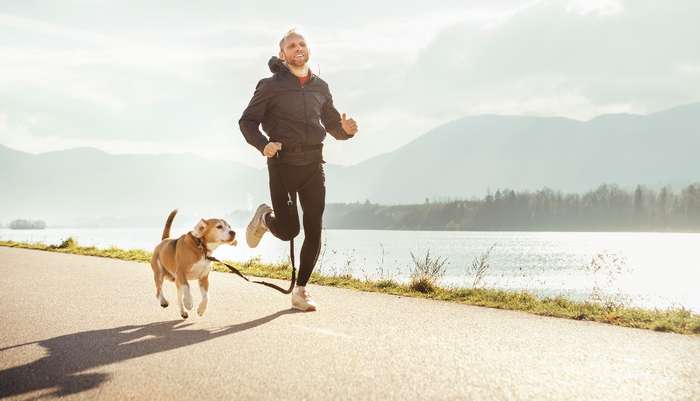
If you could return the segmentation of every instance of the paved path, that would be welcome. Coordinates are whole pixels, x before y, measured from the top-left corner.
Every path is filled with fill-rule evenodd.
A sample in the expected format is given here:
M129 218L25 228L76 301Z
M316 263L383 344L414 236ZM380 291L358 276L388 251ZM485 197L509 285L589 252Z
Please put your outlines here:
M348 399L407 400L419 399L440 400L700 400L700 338L535 316L523 313L323 287L310 287L323 309L314 313L293 313L288 307L288 298L264 287L247 284L234 275L212 273L208 315L181 320L175 305L162 310L155 299L150 266L139 263L0 247L0 288L2 317L0 331L0 398L27 399L62 397L73 399L224 400L341 400ZM173 302L174 286L167 282L166 295Z

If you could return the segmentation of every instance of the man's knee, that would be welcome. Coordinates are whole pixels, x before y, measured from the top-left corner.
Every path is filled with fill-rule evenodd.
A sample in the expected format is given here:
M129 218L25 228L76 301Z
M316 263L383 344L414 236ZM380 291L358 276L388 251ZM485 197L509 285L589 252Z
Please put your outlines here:
M277 234L278 238L284 241L290 241L290 240L298 235L300 231L300 229L299 225L292 225L294 226L286 227Z

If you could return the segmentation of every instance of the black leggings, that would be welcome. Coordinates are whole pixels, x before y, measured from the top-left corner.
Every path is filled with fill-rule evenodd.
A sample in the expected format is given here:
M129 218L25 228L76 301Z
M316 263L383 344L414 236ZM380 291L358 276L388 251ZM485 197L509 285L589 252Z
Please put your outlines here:
M325 175L321 162L300 166L281 164L268 165L269 183L272 204L274 215L268 214L265 221L271 233L276 237L284 241L288 241L297 236L300 230L298 211L296 205L289 207L288 202L288 191L298 191L299 199L303 213L304 240L301 251L297 284L302 287L307 284L319 255L321 244L322 218L325 206Z

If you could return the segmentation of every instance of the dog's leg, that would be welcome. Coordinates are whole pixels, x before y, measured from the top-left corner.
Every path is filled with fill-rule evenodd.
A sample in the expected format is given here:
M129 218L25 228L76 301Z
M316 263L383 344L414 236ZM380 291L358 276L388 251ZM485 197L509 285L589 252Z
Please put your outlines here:
M169 302L167 300L164 296L162 289L162 285L164 281L165 274L164 273L164 269L158 261L159 269L158 276L156 282L157 294L161 307L165 308L169 306Z
M151 266L154 273L154 278L156 290L156 298L159 300L161 307L166 308L169 304L162 292L162 286L164 278L163 268L159 261L156 253L154 253L151 262Z
M197 310L199 316L203 316L206 311L208 303L208 285L209 287L208 279L208 275L199 279L199 285L202 298Z
M162 271L162 269L159 275L159 281L157 285L157 296L159 300L160 304L161 307L166 308L170 305L168 301L164 296L162 289L162 284L164 280L164 275Z
M178 301L180 309L181 315L185 320L188 316L187 310L191 310L193 306L192 303L192 299L189 284L184 274L180 268L176 275L176 283L178 295Z

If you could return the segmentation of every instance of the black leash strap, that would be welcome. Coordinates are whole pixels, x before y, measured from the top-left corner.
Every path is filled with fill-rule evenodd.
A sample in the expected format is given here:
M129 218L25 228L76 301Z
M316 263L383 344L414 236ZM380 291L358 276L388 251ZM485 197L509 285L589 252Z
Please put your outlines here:
M296 269L292 261L292 274L289 288L285 289L276 285L272 283L261 281L253 281L241 273L238 269L211 256L206 257L207 260L217 262L225 266L230 270L248 282L264 285L272 288L284 294L290 294L292 291L296 283Z
M290 294L294 289L296 282L296 272L294 248L294 238L290 238L290 259L292 267L292 272L289 289L285 289L276 285L275 284L263 281L253 281L241 273L238 269L211 256L206 256L206 260L217 262L225 266L230 270L248 282L264 285L274 289L284 294ZM297 192L292 193L288 192L288 207L296 211L295 203Z

